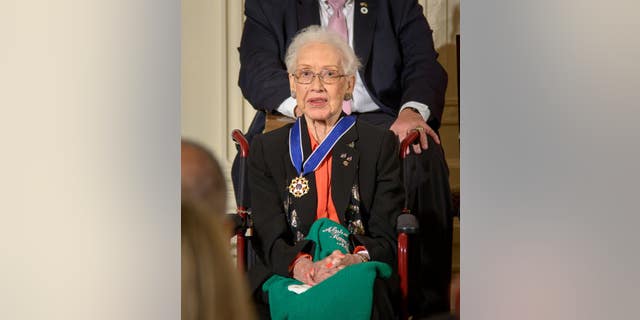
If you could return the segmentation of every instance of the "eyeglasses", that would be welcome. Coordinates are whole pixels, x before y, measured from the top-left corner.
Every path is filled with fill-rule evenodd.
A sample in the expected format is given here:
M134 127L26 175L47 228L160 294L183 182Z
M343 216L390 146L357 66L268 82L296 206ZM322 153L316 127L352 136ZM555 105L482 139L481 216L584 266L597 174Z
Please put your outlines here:
M308 84L312 83L315 77L318 76L320 80L323 84L333 84L337 82L341 78L346 76L345 74L341 74L336 70L330 70L326 69L321 71L318 73L314 73L313 71L304 69L306 70L298 70L292 74L296 80L297 84Z

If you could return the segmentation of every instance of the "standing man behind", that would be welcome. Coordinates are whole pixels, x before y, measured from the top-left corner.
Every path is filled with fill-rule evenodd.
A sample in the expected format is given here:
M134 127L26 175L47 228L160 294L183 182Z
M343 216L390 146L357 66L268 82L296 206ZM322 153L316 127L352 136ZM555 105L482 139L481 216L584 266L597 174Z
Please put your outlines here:
M450 279L451 249L451 202L447 168L437 131L441 122L447 78L446 72L438 62L432 38L432 32L417 0L246 0L245 7L246 19L239 51L241 64L239 84L245 98L258 110L247 134L249 139L264 130L266 114L277 112L292 118L299 116L295 100L291 95L287 73L284 62L286 49L298 31L310 25L321 25L340 33L354 49L363 66L357 74L355 88L350 106L345 112L357 115L361 120L392 130L401 141L410 130L418 129L420 133L420 144L413 147L415 155L410 156L414 168L412 184L407 191L410 196L410 208L418 217L421 225L420 246L416 251L420 270L411 278L415 288L419 286L413 302L417 316L448 310L448 297L447 290Z

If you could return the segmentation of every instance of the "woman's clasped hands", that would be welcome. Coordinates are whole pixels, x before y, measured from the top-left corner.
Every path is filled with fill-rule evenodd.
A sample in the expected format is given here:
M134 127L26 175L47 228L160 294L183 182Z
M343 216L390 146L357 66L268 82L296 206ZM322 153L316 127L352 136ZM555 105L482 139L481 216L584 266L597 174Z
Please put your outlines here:
M347 266L363 262L362 258L355 254L345 254L336 249L328 256L321 260L314 262L309 258L302 258L297 260L293 270L293 277L298 280L308 285L312 286L322 282Z

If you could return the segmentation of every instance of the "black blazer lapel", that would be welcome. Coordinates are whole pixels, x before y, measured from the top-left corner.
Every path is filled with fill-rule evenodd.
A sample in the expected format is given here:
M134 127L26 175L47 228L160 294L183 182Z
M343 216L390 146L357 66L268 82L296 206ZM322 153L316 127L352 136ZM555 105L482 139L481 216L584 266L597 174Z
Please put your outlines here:
M351 195L351 190L355 180L359 162L359 153L354 144L354 142L359 138L355 124L342 138L334 147L332 151L332 175L331 180L332 198L339 218L341 222L345 222L345 214Z
M354 48L356 55L360 58L364 71L367 67L367 64L369 59L374 35L377 13L378 0L354 0L354 35L353 39L354 43Z
M298 21L298 30L300 30L311 25L321 25L320 19L319 8L319 4L317 0L296 0L296 6Z

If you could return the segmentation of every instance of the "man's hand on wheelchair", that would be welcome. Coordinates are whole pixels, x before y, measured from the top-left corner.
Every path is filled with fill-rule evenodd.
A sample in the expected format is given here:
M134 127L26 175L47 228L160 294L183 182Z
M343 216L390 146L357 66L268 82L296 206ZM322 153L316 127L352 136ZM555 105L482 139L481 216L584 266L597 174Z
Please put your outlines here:
M417 112L410 108L406 108L399 113L395 122L391 125L390 130L393 131L398 138L400 142L408 135L411 130L418 130L420 134L420 145L413 145L413 150L416 154L420 154L424 150L428 149L428 145L427 134L438 144L440 144L440 139L433 129L428 125L426 123L422 116Z

